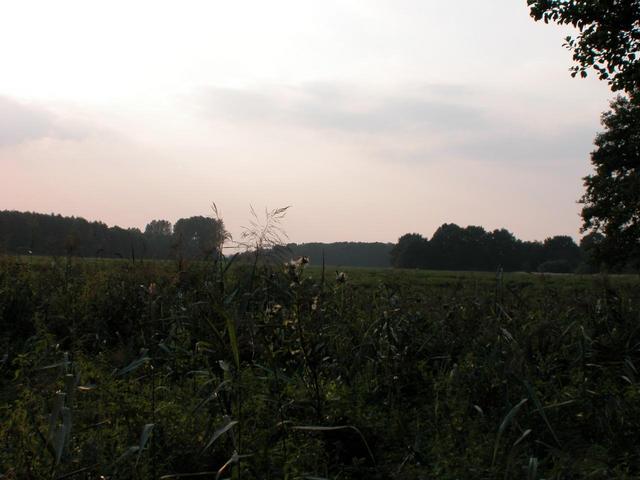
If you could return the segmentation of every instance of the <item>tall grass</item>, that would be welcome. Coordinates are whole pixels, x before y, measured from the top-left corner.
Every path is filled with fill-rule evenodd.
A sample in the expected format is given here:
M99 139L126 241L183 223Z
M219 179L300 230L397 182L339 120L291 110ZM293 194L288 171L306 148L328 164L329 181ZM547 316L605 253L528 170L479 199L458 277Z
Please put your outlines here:
M300 260L292 263L256 255L249 261L219 255L204 261L174 263L128 262L31 262L10 258L0 259L0 472L7 478L233 478L240 479L355 478L637 478L640 474L637 440L640 429L640 392L638 388L640 291L635 278L488 276L349 271L334 280Z

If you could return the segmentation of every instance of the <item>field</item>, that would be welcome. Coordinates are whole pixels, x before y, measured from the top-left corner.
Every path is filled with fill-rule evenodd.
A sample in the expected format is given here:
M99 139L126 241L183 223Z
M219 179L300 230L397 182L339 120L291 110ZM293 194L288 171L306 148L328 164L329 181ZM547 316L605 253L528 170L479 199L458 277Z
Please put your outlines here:
M0 257L0 478L110 479L193 478L273 479L349 479L640 478L640 374L640 279L636 276L592 276L477 273L318 268L301 265L229 265L226 260L188 263Z

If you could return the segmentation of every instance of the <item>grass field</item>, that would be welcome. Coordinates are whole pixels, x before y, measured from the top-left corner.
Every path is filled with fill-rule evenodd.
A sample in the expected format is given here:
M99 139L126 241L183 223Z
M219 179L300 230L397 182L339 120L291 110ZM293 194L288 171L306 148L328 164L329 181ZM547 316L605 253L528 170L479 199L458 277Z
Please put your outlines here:
M230 266L223 261L190 263L5 257L0 260L0 473L6 478L156 478L315 479L639 478L640 393L637 369L640 365L640 279L636 276L588 276L356 269L324 269L293 265Z

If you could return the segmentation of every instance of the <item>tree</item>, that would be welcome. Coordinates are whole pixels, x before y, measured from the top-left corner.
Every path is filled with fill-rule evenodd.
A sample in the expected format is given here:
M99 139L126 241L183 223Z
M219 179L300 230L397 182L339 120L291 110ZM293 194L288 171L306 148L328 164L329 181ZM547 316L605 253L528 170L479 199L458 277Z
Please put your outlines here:
M226 232L222 220L200 216L179 219L174 226L174 236L182 253L189 257L194 258L203 255L206 257L220 251L223 243L226 237Z
M520 260L518 256L519 252L520 243L512 233L505 229L497 229L488 234L487 245L488 252L487 256L489 269L493 269L502 268L506 271L512 271L522 268Z
M597 136L595 142L597 148L591 155L591 161L597 172L584 178L586 192L580 201L585 205L582 211L583 225L582 231L603 234L604 238L593 251L595 256L592 260L613 266L626 263L639 257L640 227L640 179L640 0L527 0L532 17L537 21L542 20L546 23L550 21L563 25L573 25L579 32L577 37L567 37L566 46L573 51L573 58L576 63L571 69L573 75L587 76L587 71L591 68L597 71L600 79L606 80L614 91L624 91L628 97L619 97L611 103L612 111L605 113L601 119L606 131Z
M164 220L152 220L148 225L147 223L144 234L147 236L155 237L157 236L166 237L171 236L172 232L172 226L170 221Z
M576 63L571 69L572 75L586 77L590 68L596 70L600 79L608 81L613 91L624 91L633 95L640 91L640 0L527 0L531 15L536 21L553 22L563 25L571 25L579 30L577 37L567 37L565 45L573 52L573 58Z
M435 231L429 244L431 252L429 267L437 269L460 270L486 270L487 244L487 234L483 227L469 226L463 228L455 224L449 224L445 223Z
M640 98L633 99L619 97L611 103L612 110L603 114L602 121L605 131L597 135L595 142L596 149L591 155L591 161L595 169L595 173L584 178L586 192L580 201L585 205L582 210L583 224L582 232L595 232L605 235L597 248L597 258L611 266L620 265L640 258Z
M562 273L567 273L576 269L581 260L582 254L579 247L571 237L558 235L546 239L543 244L543 253L544 263L538 268L542 271L548 271ZM546 270L541 266L546 264L553 264L557 266L555 270ZM561 269L557 267L560 263L564 266Z
M145 254L153 258L169 258L173 241L172 238L172 224L166 220L153 220L148 224L147 224L144 232Z
M416 233L408 233L399 238L398 242L392 249L390 253L392 267L400 268L425 268L428 254L429 244L428 240L421 235Z
M600 271L600 264L598 252L600 245L604 239L603 235L597 232L592 232L581 238L580 247L582 253L583 261L582 269L584 273L594 273Z

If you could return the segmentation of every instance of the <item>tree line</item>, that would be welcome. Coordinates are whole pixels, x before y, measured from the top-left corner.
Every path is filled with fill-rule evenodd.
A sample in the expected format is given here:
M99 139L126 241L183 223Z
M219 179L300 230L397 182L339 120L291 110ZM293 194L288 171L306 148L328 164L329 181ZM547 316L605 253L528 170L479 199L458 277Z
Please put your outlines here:
M388 267L445 270L494 271L500 268L506 271L580 272L584 273L600 271L600 266L597 250L602 243L603 236L595 232L584 236L579 245L569 236L554 236L542 241L521 241L505 228L488 231L479 226L461 227L450 222L439 227L430 239L416 233L404 234L396 244L378 242L292 243L272 248L268 253L283 261L303 256L308 257L312 265L322 265L383 268ZM88 221L80 217L66 217L62 215L12 211L0 211L0 252L19 254L140 259L205 258L220 253L224 242L229 236L221 219L199 216L180 219L174 224L166 220L154 220L148 223L143 231L137 228L110 227L100 221ZM627 263L621 270L633 271L633 265Z
M597 234L584 236L579 246L570 236L554 236L542 241L521 241L505 228L488 231L479 226L468 226L464 228L452 223L440 226L430 239L416 233L409 233L402 236L391 252L391 265L397 268L413 268L439 270L493 271L500 269L507 271L535 271L557 273L581 272L585 273L599 271L599 265L593 254L595 245L600 242Z
M390 253L394 247L394 243L368 242L345 242L323 243L313 242L300 244L291 243L282 249L279 249L282 254L294 257L308 257L311 265L322 265L323 261L326 265L341 266L387 268L391 266L391 260Z
M100 221L89 221L80 217L67 217L60 215L13 211L0 211L0 252L24 254L62 256L67 255L86 257L127 258L144 258L163 259L180 257L189 258L201 258L216 253L221 247L226 234L222 220L208 217L198 216L180 219L173 225L168 220L154 220L147 224L144 232L137 228L110 227Z

